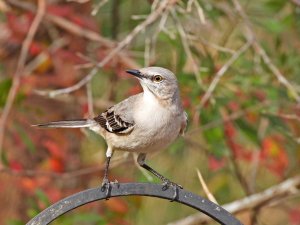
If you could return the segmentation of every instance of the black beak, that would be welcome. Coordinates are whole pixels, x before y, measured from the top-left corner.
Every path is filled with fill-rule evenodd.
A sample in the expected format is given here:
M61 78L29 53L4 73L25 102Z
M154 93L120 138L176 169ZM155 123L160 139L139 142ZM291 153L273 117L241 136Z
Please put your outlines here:
M143 76L141 72L138 70L132 69L130 70L126 70L126 72L139 78L143 78Z

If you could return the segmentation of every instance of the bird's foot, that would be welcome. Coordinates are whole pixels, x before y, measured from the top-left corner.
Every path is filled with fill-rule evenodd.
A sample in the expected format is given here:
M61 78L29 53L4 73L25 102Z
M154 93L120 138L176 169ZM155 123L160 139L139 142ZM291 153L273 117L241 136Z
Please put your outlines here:
M111 182L106 178L104 178L101 185L101 191L104 192L105 192L105 195L107 201L109 198L110 193L111 189Z
M112 184L118 184L118 181L116 180L112 182L111 182L106 178L104 178L102 182L101 189L102 192L106 192L105 193L106 200L108 200L110 196L110 193L112 188Z
M171 187L173 188L174 192L174 194L171 200L171 202L172 202L178 198L178 189L182 189L184 188L180 185L170 181L171 180L165 180L162 185L163 185L163 186L162 190L164 191L170 188Z

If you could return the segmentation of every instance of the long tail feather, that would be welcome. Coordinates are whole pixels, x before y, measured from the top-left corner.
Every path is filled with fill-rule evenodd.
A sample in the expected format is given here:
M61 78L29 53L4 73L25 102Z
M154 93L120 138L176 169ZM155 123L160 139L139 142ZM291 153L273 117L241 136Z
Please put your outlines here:
M58 121L46 123L33 125L31 126L42 128L76 128L89 127L92 125L92 121L87 119L77 119L79 120L74 120Z

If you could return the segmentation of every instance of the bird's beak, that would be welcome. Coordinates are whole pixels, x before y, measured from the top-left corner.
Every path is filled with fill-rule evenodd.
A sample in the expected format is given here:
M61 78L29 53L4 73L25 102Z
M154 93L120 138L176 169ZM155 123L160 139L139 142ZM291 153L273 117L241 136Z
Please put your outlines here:
M143 74L138 70L132 69L130 70L126 70L126 72L130 74L139 78L143 78L144 77Z

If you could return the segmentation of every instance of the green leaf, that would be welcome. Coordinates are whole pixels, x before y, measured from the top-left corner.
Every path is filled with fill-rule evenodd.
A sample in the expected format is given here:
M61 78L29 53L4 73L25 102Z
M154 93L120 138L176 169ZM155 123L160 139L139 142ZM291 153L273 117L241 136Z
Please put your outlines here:
M266 29L273 33L277 34L282 33L285 29L285 27L283 23L282 22L272 18L268 19L265 19L262 23Z
M288 1L282 0L271 0L265 3L267 9L272 12L275 13L277 13L283 9L285 5Z
M24 222L20 220L16 219L9 219L6 223L6 225L24 225Z
M31 153L35 153L36 151L35 146L31 139L25 130L20 126L16 126L16 128L21 139L25 145L29 150Z
M259 143L259 141L257 135L257 129L253 126L251 125L247 122L241 119L237 119L239 120L236 120L236 123L240 129L241 132L250 140L254 143L258 145Z
M50 204L49 198L48 197L44 191L40 189L37 189L35 193L39 200L43 202L45 205L49 206Z
M12 84L12 80L10 79L5 79L0 82L0 106L1 108L5 105L8 94Z
M1 162L2 162L4 166L8 166L9 164L9 163L6 151L5 152L2 148Z
M82 225L84 224L93 225L91 224L100 225L106 225L107 223L99 214L95 213L77 212L78 213L73 213L66 216L60 217L60 218L56 220L54 224L61 225L61 224L66 225L73 225L78 224Z
M272 129L277 128L275 129L280 129L281 131L289 129L288 128L288 127L281 118L275 115L267 114L267 113L262 116L264 116L268 119L270 123L270 127L272 127ZM286 133L281 133L284 134Z
M37 209L33 208L28 208L26 211L27 216L30 218L32 218L36 216L39 212Z
M185 143L183 138L179 138L169 147L168 151L171 152L169 153L175 155L177 153L182 153L185 146Z

